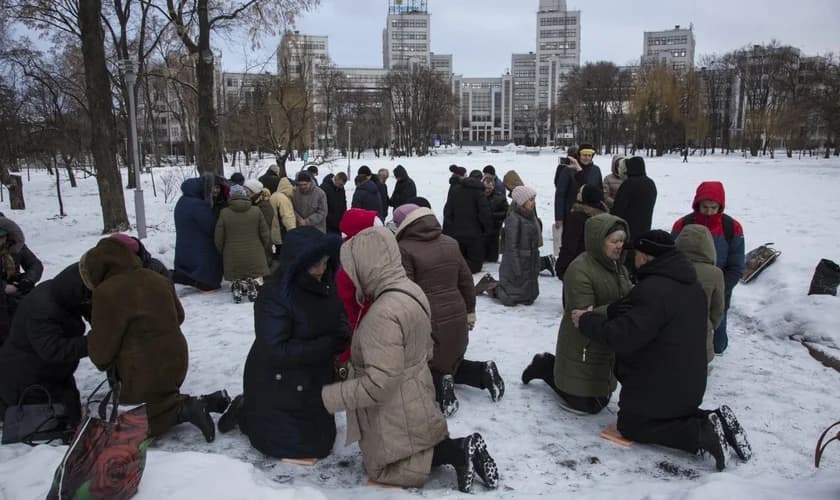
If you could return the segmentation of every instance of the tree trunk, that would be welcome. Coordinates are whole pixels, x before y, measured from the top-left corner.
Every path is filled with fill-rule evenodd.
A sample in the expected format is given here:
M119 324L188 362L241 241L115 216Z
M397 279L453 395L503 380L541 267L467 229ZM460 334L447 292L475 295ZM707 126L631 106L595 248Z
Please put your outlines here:
M75 174L72 167L72 157L64 155L63 159L65 166L66 171L72 188L77 188L77 183L76 179Z
M79 1L78 16L82 42L82 51L85 71L86 95L89 106L92 130L91 150L93 154L103 220L103 233L123 231L129 228L125 205L120 172L115 162L115 151L113 135L115 123L111 108L111 96L104 49L104 37L101 19L101 0Z
M223 175L223 166L221 160L221 151L219 129L215 107L213 103L214 83L214 58L210 45L210 27L208 7L208 0L199 0L197 6L199 31L197 45L198 53L194 54L198 94L198 123L197 166L200 172L211 172L217 175Z
M59 205L59 216L62 217L66 216L64 211L63 200L61 192L60 177L60 170L56 167L56 187L57 197ZM70 171L69 167L67 171Z
M13 210L25 210L25 201L23 192L22 179L20 175L9 175L8 182L4 182L4 183L9 191L9 196L10 208Z
M276 165L278 166L279 170L279 177L287 177L286 165L286 161L288 156L288 152L281 154L275 154Z

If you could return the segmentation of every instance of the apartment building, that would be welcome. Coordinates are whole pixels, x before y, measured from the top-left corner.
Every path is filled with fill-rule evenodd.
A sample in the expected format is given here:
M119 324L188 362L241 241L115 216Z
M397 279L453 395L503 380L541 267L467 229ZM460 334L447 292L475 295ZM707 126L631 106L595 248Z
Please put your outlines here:
M383 67L388 70L400 67L408 67L413 64L422 64L430 67L430 56L431 52L430 39L430 16L428 12L426 0L389 0L386 27L383 31Z
M677 71L686 71L694 66L695 42L692 24L686 29L677 24L673 29L661 31L644 32L643 39L643 53L641 60L641 65L666 65Z

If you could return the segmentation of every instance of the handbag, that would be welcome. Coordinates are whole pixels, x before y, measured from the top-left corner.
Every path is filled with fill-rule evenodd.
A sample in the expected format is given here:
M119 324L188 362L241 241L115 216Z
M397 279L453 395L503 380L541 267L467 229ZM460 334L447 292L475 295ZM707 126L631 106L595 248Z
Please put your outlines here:
M84 418L72 439L65 455L55 472L51 488L47 496L47 500L74 499L81 498L93 500L100 499L127 499L133 497L137 492L145 464L146 451L150 441L145 405L120 413L118 407L120 387L119 381L111 383L111 390L100 403L97 415L92 411L91 400L104 383L103 381L94 391L88 399ZM107 416L109 397L112 407L111 414Z
M68 429L68 423L65 405L61 403L53 403L52 398L48 390L40 385L32 385L23 390L19 400L18 404L7 408L4 414L4 421L2 439L2 444L21 443L33 445L58 439L66 440L71 429ZM39 391L46 395L46 403L25 403L27 394Z

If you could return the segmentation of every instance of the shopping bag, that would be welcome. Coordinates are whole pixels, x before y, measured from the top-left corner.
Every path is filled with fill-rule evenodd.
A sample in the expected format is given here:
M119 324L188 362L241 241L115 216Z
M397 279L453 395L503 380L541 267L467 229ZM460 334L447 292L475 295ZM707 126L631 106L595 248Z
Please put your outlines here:
M119 382L112 384L112 391L100 402L98 414L94 414L91 407L91 400L99 388L92 394L87 403L85 415L62 461L55 472L52 486L47 496L47 500L78 499L108 499L121 500L133 497L137 492L145 464L146 450L151 440L148 434L148 422L144 405L122 413L118 411ZM110 416L106 417L109 395L112 406Z
M8 444L21 442L32 445L59 439L66 440L72 432L68 427L68 421L64 404L60 403L54 403L48 390L40 385L33 385L25 388L19 399L18 404L7 408L4 414L2 444ZM39 392L45 395L45 403L26 403L28 396Z

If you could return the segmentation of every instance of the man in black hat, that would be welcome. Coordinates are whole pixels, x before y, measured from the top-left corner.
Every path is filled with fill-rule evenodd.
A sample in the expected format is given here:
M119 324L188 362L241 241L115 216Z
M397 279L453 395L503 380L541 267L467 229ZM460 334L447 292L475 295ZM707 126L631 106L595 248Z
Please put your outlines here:
M749 460L751 452L742 429L730 408L725 405L711 412L699 409L706 388L706 339L707 305L705 295L690 261L676 249L674 241L666 231L654 230L639 235L634 243L638 283L626 297L608 307L606 316L586 310L573 310L572 319L584 335L613 349L616 354L616 375L622 386L620 395L617 428L625 438L642 443L653 443L694 453L701 451L710 453L715 459L717 470L724 470L727 445L732 446L742 460Z

